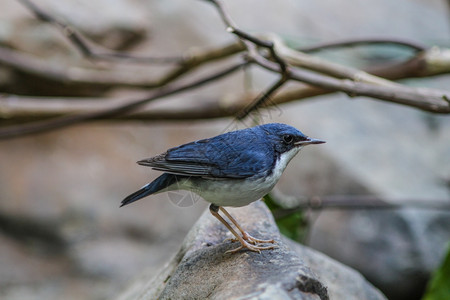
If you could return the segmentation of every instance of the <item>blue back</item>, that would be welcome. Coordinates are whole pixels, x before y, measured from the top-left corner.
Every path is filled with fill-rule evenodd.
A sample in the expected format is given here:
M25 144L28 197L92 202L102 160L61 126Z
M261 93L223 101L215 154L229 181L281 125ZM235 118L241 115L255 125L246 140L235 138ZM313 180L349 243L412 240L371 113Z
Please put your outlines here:
M155 157L140 161L140 164L152 167L153 169L179 175L220 178L245 178L253 176L258 177L267 176L271 171L279 155L293 146L284 144L282 137L287 134L302 138L305 137L300 131L290 126L283 124L273 123L227 133L211 138L200 140L169 149L166 153Z
M265 175L275 162L276 157L270 142L256 127L227 133L212 138L200 140L179 146L168 150L165 156L165 160L170 163L194 164L204 171L199 176L209 176L219 178L244 178L252 176L256 174L261 176Z

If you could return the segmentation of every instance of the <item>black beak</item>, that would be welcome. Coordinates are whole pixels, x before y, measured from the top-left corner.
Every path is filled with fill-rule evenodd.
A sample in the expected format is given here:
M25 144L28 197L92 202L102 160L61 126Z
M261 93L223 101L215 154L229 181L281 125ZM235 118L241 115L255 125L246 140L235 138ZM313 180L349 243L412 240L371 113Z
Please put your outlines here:
M317 139L309 138L309 137L305 140L296 142L295 145L296 146L303 146L313 144L320 144L325 143L325 141Z

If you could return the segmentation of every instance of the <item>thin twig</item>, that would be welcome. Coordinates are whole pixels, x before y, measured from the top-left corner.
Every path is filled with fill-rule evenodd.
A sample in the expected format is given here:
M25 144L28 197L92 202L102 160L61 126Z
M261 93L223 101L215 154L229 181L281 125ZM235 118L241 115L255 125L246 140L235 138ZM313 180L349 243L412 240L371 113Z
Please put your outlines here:
M319 51L332 48L353 47L358 46L373 45L384 44L390 44L394 45L407 47L418 52L426 50L428 47L421 43L416 41L399 38L391 38L381 37L379 38L362 38L358 39L356 38L345 40L336 41L320 43L311 46L307 46L298 48L299 51L306 52L312 52Z
M99 53L92 50L86 40L88 40L72 27L58 20L40 8L31 1L29 0L17 0L25 6L40 20L54 25L60 28L62 33L68 38L79 52L84 56L91 59L110 61L119 61L139 63L164 64L172 63L179 64L183 63L185 59L181 56L169 57L142 57L132 56L126 53L108 50L110 51L103 53ZM94 44L90 40L89 43ZM101 46L95 45L99 47Z
M287 72L287 65L283 58L280 57L275 49L275 45L272 41L264 40L258 38L254 36L252 36L244 32L237 28L232 28L234 29L228 30L243 39L247 40L260 47L268 49L271 55L271 56L274 60L276 62L280 65L280 68L283 73Z
M237 43L231 45L229 53L234 54L247 48L249 60L254 63L273 72L281 74L282 78L264 93L250 107L266 106L293 100L295 97L302 98L308 96L338 91L342 91L351 96L367 96L410 106L437 113L450 113L450 92L416 88L410 88L392 83L385 86L359 81L353 77L353 80L339 79L312 72L293 66L289 68L283 55L280 55L278 45L270 40L265 40L247 34L236 28L222 6L220 6L221 15L232 32L236 34L244 45ZM107 108L100 111L91 111L81 114L69 116L43 122L29 124L12 128L6 128L0 132L0 139L4 133L5 138L53 129L59 126L67 126L87 120L94 120L110 118L132 118L133 115L122 115L131 111L152 100L193 88L190 84L180 85L171 84L149 94L147 98L133 101L129 103ZM289 79L310 84L315 87L305 86L282 93L273 94ZM189 62L193 64L185 68L181 66L162 78L173 80L185 72L198 65L198 60L194 58ZM210 56L200 56L200 61L208 61L223 57L223 53L219 50ZM270 50L270 57L265 53L257 52L258 47ZM145 111L134 114L136 119L145 118ZM219 109L215 112L221 116L226 115L226 109ZM203 78L204 83L215 79L213 75ZM445 69L428 69L428 72L445 72ZM204 117L208 114L204 110L196 114ZM236 105L230 107L229 111L242 106ZM244 106L245 111L250 112L249 106ZM218 1L209 0L217 5ZM352 77L350 72L346 77ZM267 99L273 100L268 104ZM173 120L177 117L172 114Z
M311 57L306 57L306 55L285 46L279 38L273 35L270 36L273 44L271 46L265 42L261 42L259 38L237 31L236 28L219 0L208 0L215 4L227 26L231 26L233 28L232 32L237 32L242 40L253 43L259 46L270 47L283 64L273 62L255 52L249 53L250 58L257 64L268 70L282 74L287 70L283 66L288 59L290 65L308 66L315 71L322 71L333 76L344 78L343 80L311 72L297 68L291 68L288 75L290 79L314 85L330 91L343 91L352 97L357 96L368 96L393 102L413 106L419 106L423 109L431 112L450 113L450 104L444 99L449 99L450 92L421 88L410 88L351 68L323 62L317 59L310 64Z
M149 79L150 75L111 70L103 70L87 69L75 67L66 67L57 65L53 65L38 58L21 52L3 47L0 47L0 65L6 66L14 70L20 71L31 76L57 84L63 84L65 87L70 86L91 88L118 87L155 88L165 85L196 69L197 67L226 58L242 51L244 47L238 43L232 43L227 45L211 49L203 49L189 52L185 54L185 58L183 63L174 67L158 78L154 79Z
M379 210L408 208L412 208L434 210L450 210L450 199L444 200L435 200L435 201L415 199L411 199L399 201L399 200L392 201L374 196L367 195L365 196L341 196L305 197L296 200L298 204L293 207L278 209L274 211L275 218L282 218L297 212L304 211L305 209L318 210L328 210L332 209L349 210L363 210L374 209ZM279 199L275 198L276 202L281 204ZM288 202L292 202L291 198Z
M215 5L223 21L227 27L227 31L237 36L245 44L248 51L247 56L249 60L253 60L257 57L262 57L256 49L255 45L269 50L272 59L278 64L281 71L281 78L258 99L257 99L249 106L236 116L237 120L241 120L250 114L252 111L257 109L266 102L267 99L280 88L290 79L288 66L286 62L280 57L275 49L273 42L260 39L241 30L236 26L227 12L220 0L207 0Z
M0 130L0 139L5 139L48 131L87 121L106 118L130 112L151 101L185 91L193 89L226 76L240 69L249 62L242 62L228 68L189 83L177 85L173 84L151 92L148 96L138 100L128 101L124 104L104 110L91 112L89 113L64 116L59 118L46 121L29 123L29 124L7 127Z
M259 107L266 106L267 100L271 98L276 91L280 88L287 82L288 78L287 76L283 76L275 83L265 92L258 98L249 105L239 112L236 116L236 120L241 120L248 116L250 113Z
M266 34L265 39L272 42L274 50L278 53L279 56L291 66L300 67L325 74L331 76L344 79L349 79L353 81L363 82L386 86L399 86L400 84L392 82L392 81L369 74L361 70L324 60L320 58L303 53L287 46L281 38L273 34Z
M436 46L425 50L419 53L415 56L406 61L389 65L369 67L367 71L381 77L393 79L399 79L407 77L423 77L450 73L450 49L437 47Z
M444 91L432 89L407 87L398 85L394 86L382 86L361 82L357 82L349 80L343 80L295 68L290 69L290 79L310 84L331 91L341 91L347 93L350 97L361 96L367 96L392 102L420 108L427 111L437 113L450 113L450 104L443 99L450 99L450 91ZM279 73L282 72L278 64L264 59L257 58L256 63L268 70Z
M83 114L95 111L106 110L116 103L123 103L125 99L97 98L57 97L50 97L46 98L42 97L7 95L0 95L0 118L2 126L59 117L71 114ZM248 107L254 104L255 99L262 98L256 93L251 93L247 92L243 95L237 95L223 98L219 95L210 97L201 101L190 102L183 106L163 105L159 105L156 107L145 108L122 115L108 116L107 120L136 121L176 121L202 119L208 119L235 116L243 111L248 111ZM293 88L280 91L270 97L270 101L265 100L261 107L268 107L289 102L295 100L307 99L311 97L324 94L324 90L300 84ZM102 120L106 120L105 116Z
M83 98L44 98L12 96L5 95L0 100L0 117L11 124L31 120L37 120L64 115L108 108L110 104L108 98L94 98L90 100ZM232 116L242 110L246 111L258 95L246 93L242 95L235 95L231 100L229 96L225 101L219 97L210 97L206 103L197 102L187 107L161 107L125 115L110 117L115 120L141 120L145 121L164 120L178 120L205 119ZM371 68L377 75L382 75L389 79L401 79L419 76L427 76L434 75L437 70L427 67L429 58L434 57L433 61L446 59L443 51L429 50L425 52L432 51L433 55L418 54L411 62L404 65L379 67L375 70ZM327 94L333 91L299 83L294 87L278 92L270 98L270 102L260 106L263 107L286 103L292 101L299 101L303 99L312 99L311 97ZM408 105L416 108L429 111L429 106L425 100ZM448 107L446 102L450 105L444 95L442 104L438 104L439 113L448 113ZM241 43L235 43L225 47L244 49ZM199 57L206 58L205 54L199 54ZM214 51L209 53L214 57ZM220 53L220 48L215 49Z
M221 1L219 0L207 0L215 5L223 21L227 27L227 31L234 34L240 38L242 42L246 45L250 57L257 55L254 45L264 48L268 49L273 59L279 64L281 69L283 73L287 71L287 65L283 59L279 56L275 50L273 42L269 41L263 40L255 36L249 34L239 29L232 20Z

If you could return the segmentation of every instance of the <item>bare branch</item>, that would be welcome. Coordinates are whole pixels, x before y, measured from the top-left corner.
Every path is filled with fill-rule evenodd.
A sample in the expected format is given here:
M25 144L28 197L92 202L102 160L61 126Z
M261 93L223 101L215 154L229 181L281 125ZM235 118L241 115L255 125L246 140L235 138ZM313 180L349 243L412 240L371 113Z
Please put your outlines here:
M228 14L220 0L207 0L215 5L223 21L227 27L227 31L234 34L239 37L244 44L245 44L248 51L248 56L251 57L257 55L255 45L261 47L268 49L273 59L279 64L281 69L283 73L287 71L287 66L283 59L281 59L275 51L273 43L270 41L263 40L249 34L239 29L234 23L231 18Z
M332 48L353 47L357 46L385 44L391 44L399 46L403 46L414 50L418 52L426 50L428 47L425 45L416 41L399 38L393 38L380 37L376 38L370 38L352 39L336 41L320 43L315 45L303 47L297 49L302 52L312 52L319 51Z
M127 73L110 71L111 70L104 71L89 69L85 69L74 67L66 67L59 65L53 65L40 59L24 53L6 48L0 46L0 64L32 76L52 82L67 85L72 85L77 87L81 86L91 88L118 86L129 86L152 87L156 86L154 82L150 82L142 77Z
M181 56L175 57L142 57L132 56L126 53L108 50L108 52L100 53L92 50L89 44L95 44L91 41L87 42L87 38L70 26L58 20L37 6L31 0L17 0L25 6L40 20L51 24L61 29L61 31L82 55L90 59L110 61L118 62L119 61L139 63L164 64L172 63L179 64L183 63L185 59ZM98 45L94 45L98 48L102 47Z
M278 209L273 212L275 218L277 219L285 217L297 212L305 211L305 209L318 210L328 210L332 209L347 210L366 210L371 209L382 210L391 209L412 208L432 210L450 210L450 202L447 200L435 200L435 201L415 199L411 199L399 201L392 201L374 196L333 196L317 197L306 197L298 199L299 204L293 207Z
M419 88L410 88L379 77L374 76L359 70L328 62L323 61L285 46L281 39L274 35L266 35L265 41L250 35L236 28L219 0L208 0L214 3L226 25L231 29L227 29L239 36L246 44L248 49L250 49L249 42L261 47L261 46L271 50L272 58L277 62L275 63L267 59L256 51L249 51L249 56L252 61L268 70L288 76L288 80L290 79L310 84L331 91L341 91L346 93L350 96L367 96L392 102L402 104L418 107L431 112L450 113L450 106L446 99L450 99L450 92ZM306 71L298 68L289 68L289 74L285 74L287 69L287 65L307 68L340 78L344 78L344 80Z
M64 84L66 87L72 85L76 87L94 88L105 87L125 87L154 88L162 86L174 80L204 64L231 56L243 50L243 46L238 43L233 43L218 48L202 50L196 50L186 54L183 64L175 67L159 78L151 80L151 76L120 71L108 70L85 69L76 67L68 67L52 65L48 63L30 55L6 48L0 46L0 64L36 77L55 83Z
M14 124L60 117L65 115L84 114L91 113L95 111L104 111L131 101L126 99L57 97L46 98L40 97L31 97L11 95L4 95L0 97L0 117L3 121L4 126L8 124ZM212 97L177 107L160 105L156 108L147 108L125 114L104 116L94 120L114 120L131 121L135 120L144 121L174 121L198 119L206 119L235 116L238 115L244 111L248 111L250 106L254 105L254 99L259 96L255 93L247 93L247 94L224 98L216 97ZM324 90L301 84L298 84L302 87L293 88L278 92L270 97L270 101L265 100L261 107L266 107L286 103L295 100L304 99L323 94ZM262 99L266 93L258 97Z
M126 103L103 110L90 112L83 114L78 114L65 116L47 121L37 122L22 125L6 127L7 128L0 129L0 139L5 139L57 129L87 121L106 118L127 113L132 111L151 101L188 90L193 89L226 76L240 69L248 63L244 62L245 63L240 63L221 71L186 84L172 84L160 89L151 92L148 96L141 99L129 101Z
M3 123L14 123L40 120L59 117L72 114L87 114L99 111L107 111L113 106L118 106L130 100L120 99L97 98L93 99L77 98L35 98L15 96L5 96L0 98L0 118L4 119ZM93 118L92 120L103 120L107 119L114 120L119 120L162 121L160 120L172 121L219 118L238 115L244 111L248 111L248 107L252 105L257 97L257 94L246 94L244 95L237 95L232 98L228 97L224 99L216 97L209 98L204 101L199 101L183 106L175 107L171 106L145 109L125 114L104 116L100 118ZM293 101L308 100L312 100L312 97L322 95L331 91L299 83L296 87L281 91L270 97L270 101L266 102L260 107L266 107L274 105L278 105ZM414 107L428 111L430 109L421 102L414 103ZM440 107L440 113L448 113L448 107Z
M273 200L283 208L272 211L276 219L285 217L297 212L308 210L324 210L337 209L344 210L391 209L412 208L434 210L450 210L450 199L438 199L432 200L412 199L398 200L383 199L377 196L371 195L358 195L336 196L324 196L302 197L298 197L286 195L275 188L270 194Z
M399 86L399 84L393 82L367 73L366 72L349 67L323 60L319 58L300 52L288 47L279 37L273 34L265 35L265 38L273 43L273 47L280 57L290 65L304 68L323 73L338 78L345 78L354 81L363 82L386 86Z
M398 79L416 77L424 77L450 73L450 48L445 48L433 47L428 49L427 49L405 62L398 63L385 66L372 67L368 69L368 72L385 78L394 79Z
M351 96L368 96L386 101L405 105L436 113L450 113L450 92L430 89L407 87L352 68L324 61L287 47L280 38L274 35L254 36L242 31L236 27L219 0L207 0L216 6L229 31L236 35L241 41L211 50L204 50L185 56L182 64L175 67L158 79L151 81L132 76L128 74L72 68L52 68L38 60L5 48L0 48L0 63L37 76L43 76L55 82L93 86L111 86L160 87L143 98L135 100L123 99L94 103L97 99L77 103L60 98L60 102L67 101L64 105L55 109L55 102L40 101L39 107L29 101L11 102L11 97L0 98L0 115L4 120L19 121L42 120L48 118L58 118L17 126L0 129L0 138L8 138L62 127L85 121L110 119L133 120L158 120L165 119L176 120L192 118L211 118L235 115L242 119L255 109L328 93L341 91ZM206 103L197 103L192 107L168 110L135 111L150 101L187 90L214 80L238 70L249 62L240 63L217 73L187 84L173 84L172 81L204 64L233 55L245 50L248 61L280 75L280 79L258 97L248 94L236 97L234 101L210 101ZM420 63L410 64L406 61L403 73L393 74L382 69L375 70L376 74L384 72L387 79L405 77L411 74L438 74L450 71L449 49L432 49L417 54L416 58ZM283 91L279 89L289 80L299 81L297 87ZM72 43L76 44L80 35L70 35ZM88 44L81 43L78 48ZM29 0L20 0L30 4ZM49 18L44 14L43 18Z
M288 78L287 76L283 76L265 92L257 99L254 101L249 105L243 109L239 111L240 112L236 115L236 119L241 120L248 116L250 113L259 107L266 106L267 100L271 98L276 91L278 90L287 82Z
M263 59L261 55L257 51L255 45L269 50L271 57L279 66L281 73L281 78L258 99L257 99L236 116L239 121L249 115L252 111L263 105L266 101L268 99L290 79L288 65L278 54L272 41L262 40L243 31L238 28L231 19L220 0L208 0L215 5L223 21L227 27L227 31L232 33L239 37L246 47L248 51L248 58L251 60Z
M366 96L391 102L419 108L430 112L439 113L450 113L450 103L444 99L450 99L450 91L442 91L433 89L421 88L415 88L404 86L382 86L360 82L356 82L349 80L342 80L299 69L292 69L290 75L292 80L303 82L331 91L341 91L347 93L350 97L361 96ZM278 64L264 60L258 60L256 63L271 71L281 73Z

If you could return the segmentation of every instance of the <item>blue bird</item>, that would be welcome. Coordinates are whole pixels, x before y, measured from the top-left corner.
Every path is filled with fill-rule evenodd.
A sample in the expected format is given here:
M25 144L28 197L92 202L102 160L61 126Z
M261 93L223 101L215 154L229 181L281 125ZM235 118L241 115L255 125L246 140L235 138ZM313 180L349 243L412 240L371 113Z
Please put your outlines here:
M210 212L227 227L241 244L238 248L226 252L233 253L242 249L246 249L257 252L261 250L273 249L274 245L264 246L260 244L273 244L275 240L262 240L250 236L225 209L224 206L239 207L247 205L261 198L271 191L281 176L284 170L293 157L306 145L326 143L324 141L310 138L295 128L286 124L272 123L226 133L210 138L196 141L172 148L160 155L139 161L138 164L151 167L152 169L164 172L163 174L123 200L121 206L127 205L150 195L163 192L177 190L186 190L194 192L210 203ZM238 234L224 218L219 214L219 210L235 225L242 235Z

